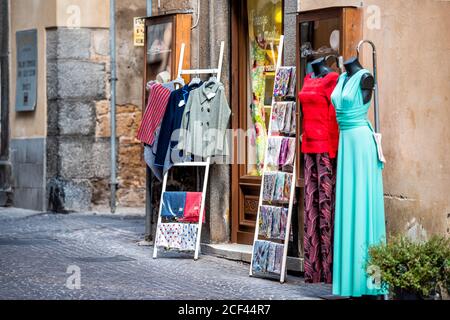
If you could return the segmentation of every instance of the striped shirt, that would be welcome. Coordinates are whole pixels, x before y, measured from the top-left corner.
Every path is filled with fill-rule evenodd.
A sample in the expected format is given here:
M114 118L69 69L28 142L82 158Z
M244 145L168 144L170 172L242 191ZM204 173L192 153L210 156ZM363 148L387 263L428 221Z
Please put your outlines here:
M155 140L155 136L157 129L160 125L164 116L167 106L171 91L160 84L155 84L151 86L148 101L147 107L144 113L141 124L138 131L137 135L137 139L142 142L149 145L153 144Z

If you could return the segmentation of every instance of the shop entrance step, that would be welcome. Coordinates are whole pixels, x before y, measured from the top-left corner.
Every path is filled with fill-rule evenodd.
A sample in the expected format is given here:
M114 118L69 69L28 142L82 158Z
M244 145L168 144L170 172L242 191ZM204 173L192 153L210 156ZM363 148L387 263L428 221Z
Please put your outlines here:
M252 245L234 244L205 244L201 244L202 253L205 254L236 261L240 261L250 263L251 259L252 251ZM303 258L289 257L287 259L287 267L288 271L303 272Z

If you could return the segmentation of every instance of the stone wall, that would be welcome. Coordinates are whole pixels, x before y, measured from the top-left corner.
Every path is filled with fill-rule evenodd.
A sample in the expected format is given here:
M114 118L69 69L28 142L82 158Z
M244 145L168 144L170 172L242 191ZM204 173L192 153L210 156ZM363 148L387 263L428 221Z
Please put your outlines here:
M117 2L117 13L116 17L117 31L117 75L118 79L117 88L117 119L118 153L118 184L117 198L119 206L136 207L144 207L145 201L145 186L146 168L143 159L143 149L140 142L135 138L142 116L142 100L144 57L144 47L134 47L133 34L133 18L146 16L146 1L136 0L122 0Z
M47 178L47 192L49 209L59 211L81 211L91 209L92 204L105 204L109 198L110 158L110 144L109 139L96 135L96 126L97 102L108 100L109 66L108 48L104 45L108 43L109 34L108 30L83 28L79 29L55 28L47 30L47 106L48 110L47 121L47 158L46 162Z
M54 202L49 209L66 210L86 210L99 207L108 207L110 197L110 148L111 126L109 91L109 30L84 28L78 29L57 28L47 31L48 126L47 159L48 173L47 177L50 202ZM135 0L121 1L117 4L117 81L117 166L118 178L117 205L128 207L143 207L145 199L145 165L143 160L141 143L135 139L142 115L142 88L143 48L133 46L133 17L145 15L145 2Z
M117 105L117 121L118 151L118 186L117 195L118 205L128 207L143 207L145 199L145 163L143 162L142 147L139 141L135 139L142 115L142 109L134 104ZM108 100L96 102L96 138L110 138L110 104ZM93 201L97 205L106 205L106 201Z
M302 11L340 5L360 5L364 16L363 33L365 39L369 39L375 43L377 50L380 102L380 122L383 135L383 149L387 162L383 173L387 227L389 235L407 234L414 238L425 238L435 234L450 236L450 198L448 194L450 183L450 157L448 151L450 110L449 105L450 61L447 56L450 51L450 32L444 32L450 29L450 2L429 0L366 0L362 2L354 0L299 0L299 7ZM363 64L368 68L372 68L370 47L368 45L362 53ZM435 65L429 61L439 61Z

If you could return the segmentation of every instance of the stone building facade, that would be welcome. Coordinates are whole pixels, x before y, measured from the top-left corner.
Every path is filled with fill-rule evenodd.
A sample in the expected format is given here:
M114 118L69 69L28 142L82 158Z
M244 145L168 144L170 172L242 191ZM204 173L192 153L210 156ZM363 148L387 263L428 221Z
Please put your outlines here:
M19 113L14 111L15 77L9 78L11 86L9 109L11 130L11 155L8 162L10 188L4 200L15 206L34 210L83 211L109 206L111 170L110 157L110 101L109 0L83 1L34 1L9 1L9 9L11 49L11 74L15 75L15 35L18 30L38 29L39 60L38 103L35 112ZM133 46L133 17L146 15L146 1L117 1L116 13L117 35L117 97L118 186L117 197L118 206L142 207L145 199L145 168L142 163L141 146L135 137L141 116L143 50ZM23 16L32 5L35 15Z
M82 211L108 205L110 176L110 134L109 83L110 79L109 50L109 0L83 0L9 0L10 31L10 101L9 106L10 154L0 162L1 200L18 207L41 210ZM369 0L365 1L343 0L284 0L284 32L286 37L285 64L295 65L296 43L295 16L297 12L340 6L355 6L364 11L364 37L377 43L380 80L381 121L387 165L384 174L386 212L389 235L409 234L415 237L426 237L432 234L449 234L450 204L448 194L450 183L450 164L448 153L450 134L447 123L450 119L448 104L449 94L449 60L445 59L450 49L449 24L450 2L429 0ZM118 185L117 197L119 206L143 207L145 199L145 167L142 157L142 145L134 138L141 118L142 96L143 49L133 46L132 18L146 15L147 0L119 0L117 4L117 59L118 73L117 96ZM153 1L153 15L173 10L191 10L195 22L199 11L198 25L192 31L191 66L202 68L216 64L221 40L226 42L223 81L229 94L233 85L230 62L231 26L230 0ZM15 83L15 31L38 28L39 75L38 104L34 113L16 113L14 109ZM207 204L208 218L204 241L216 242L230 242L230 226L235 213L231 212L230 197L233 185L228 165L213 165L211 173ZM171 186L181 188L186 184L192 184L197 173L193 172L171 180ZM81 10L81 24L74 29L70 23L72 5ZM381 29L372 28L368 24L374 13L379 14ZM159 188L156 183L153 202L156 215ZM364 51L364 60L370 67L370 52Z

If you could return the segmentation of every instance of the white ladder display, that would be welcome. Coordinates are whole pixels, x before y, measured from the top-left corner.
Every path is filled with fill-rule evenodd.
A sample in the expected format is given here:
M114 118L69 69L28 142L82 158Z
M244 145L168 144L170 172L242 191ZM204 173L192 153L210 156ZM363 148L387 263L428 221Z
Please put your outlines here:
M194 260L198 260L200 249L201 234L205 210L205 204L210 168L212 158L208 157L205 162L187 162L174 164L174 167L205 167L205 172L202 193L202 197L199 216L198 229L196 239ZM223 62L224 50L225 42L221 42L218 66L219 67L211 69L182 69L184 61L185 46L184 42L181 47L180 58L178 68L178 74L177 79L181 78L182 75L202 75L209 74L216 75L217 81L220 81L221 77ZM161 214L163 205L163 198L166 191L169 171L164 174L158 219L155 240L158 238L158 234L162 220ZM158 250L156 243L154 243L154 247L153 258L157 258Z
M296 175L296 154L294 160L291 185L289 199L288 215L286 225L282 260L281 263L280 282L284 284L286 275L286 266L288 246L291 233L291 221L295 195ZM250 270L250 276L254 276L253 266L253 262L255 254L255 244L259 239L259 224L261 212L261 207L263 204L264 177L266 173L267 167L268 143L266 143L265 158L263 170L263 174L261 186L255 232L254 241L252 251ZM280 38L278 57L276 67L275 76L277 75L282 63L282 59L284 42L284 38L283 34ZM268 131L268 139L273 136L271 135L272 131L272 111L275 103L277 102L275 96L272 99L270 119ZM264 276L258 273L257 276ZM275 90L275 84L274 86L274 92Z

